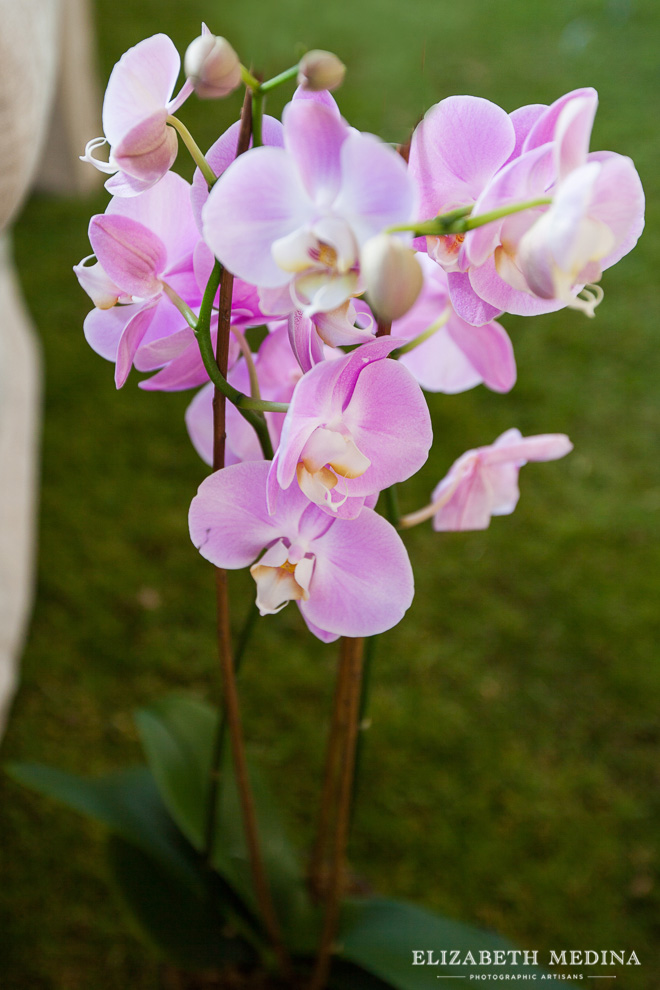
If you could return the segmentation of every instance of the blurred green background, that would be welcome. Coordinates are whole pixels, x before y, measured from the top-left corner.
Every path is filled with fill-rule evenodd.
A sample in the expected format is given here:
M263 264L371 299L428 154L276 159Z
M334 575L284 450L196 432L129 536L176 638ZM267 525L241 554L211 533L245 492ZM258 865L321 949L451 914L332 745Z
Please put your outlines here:
M96 11L102 80L125 49L158 30L170 34L182 53L203 20L234 43L243 61L268 76L289 66L307 46L334 49L349 67L339 106L353 125L401 142L429 105L455 92L485 96L509 110L531 101L547 103L576 86L597 86L601 101L591 146L630 154L638 166L648 197L647 229L637 249L602 279L606 297L593 322L571 311L529 320L503 318L516 346L520 382L508 397L478 389L457 397L432 397L436 442L430 461L402 494L404 510L419 506L456 456L517 424L524 433L567 432L576 451L563 462L524 468L520 508L482 533L437 535L422 526L407 536L419 590L407 620L380 640L371 683L371 715L351 851L353 866L374 888L501 931L526 948L636 950L643 967L617 972L620 990L644 990L660 986L658 849L660 664L658 658L660 470L658 157L660 7L652 0L574 0L570 2L394 0L222 4L208 0L97 0ZM131 710L170 690L218 698L211 572L187 540L186 508L206 470L189 445L182 418L188 395L145 394L136 388L136 373L117 395L110 366L87 348L80 329L89 305L70 269L88 250L87 219L107 198L84 203L33 197L14 232L23 287L44 342L46 383L38 600L23 666L23 680L2 751L4 758L40 761L78 772L96 773L140 759ZM100 829L3 778L0 819L0 986L5 990L146 990L157 986L157 959L138 939L111 892ZM302 844L311 837L337 648L312 642L293 607L260 623L241 678L251 748L287 805L292 828ZM240 98L218 103L188 102L181 115L205 147L237 116ZM250 579L234 576L237 625L247 607Z

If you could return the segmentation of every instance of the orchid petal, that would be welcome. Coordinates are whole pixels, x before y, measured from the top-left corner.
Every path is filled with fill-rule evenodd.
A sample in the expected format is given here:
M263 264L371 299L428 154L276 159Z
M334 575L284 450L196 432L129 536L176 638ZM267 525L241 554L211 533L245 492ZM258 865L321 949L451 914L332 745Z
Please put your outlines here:
M211 147L205 155L208 164L213 172L217 177L221 176L236 158L238 139L241 127L241 121L235 121ZM193 176L191 195L191 202L196 221L200 230L202 229L202 209L208 198L209 192L208 184L198 167ZM262 141L265 146L284 147L283 127L279 120L265 113L262 123Z
M126 52L115 66L111 74L106 91L103 106L103 127L105 135L113 146L137 123L156 109L165 107L171 97L180 69L180 57L171 39L163 34L157 34L141 42Z
M494 260L491 258L478 268L472 269L469 274L470 285L478 297L491 306L502 312L526 316L553 312L562 308L566 305L565 301L554 299L543 299L528 292L515 289L501 278L496 269ZM450 288L452 284L450 275Z
M307 372L315 365L324 360L323 345L313 322L297 310L289 316L288 325L289 340L294 354L303 372Z
M410 170L421 190L421 217L426 218L475 201L496 172L504 165L514 149L515 135L513 124L504 110L487 100L470 96L453 96L442 101L430 109L413 134L410 155Z
M249 283L275 289L289 282L290 275L280 269L271 254L271 244L313 221L315 214L313 203L304 193L293 162L282 148L259 147L241 156L226 171L213 187L202 212L204 237L211 250L228 269Z
M555 153L557 174L560 181L573 171L586 163L593 123L597 107L597 96L594 94L573 99L564 106L557 119L555 131Z
M492 305L483 298L481 293L477 292L473 286L473 274L456 272L448 274L448 284L451 303L457 314L470 325L479 326L485 325L503 313L505 307Z
M338 192L341 179L341 168L340 155L342 146L350 132L348 125L330 108L318 101L298 100L288 104L284 109L283 120L285 148L292 155L303 183L309 195L319 207L324 208L331 204Z
M549 144L541 146L513 161L502 170L485 189L475 204L472 216L476 217L515 203L537 198L545 195L555 176L553 158L553 146ZM504 219L486 224L468 232L465 238L464 251L472 266L476 267L484 263L492 254L499 242Z
M140 303L127 306L119 306L106 310L94 309L86 316L83 327L85 338L94 351L102 357L110 361L116 361L117 351L120 339L127 324L141 307Z
M170 168L177 156L178 148L178 139L175 130L166 124L167 110L160 109L134 126L113 148L113 158L117 166L125 173L143 182L156 183Z
M432 441L432 428L427 406L419 386L409 371L397 362L383 360L369 364L361 370L342 418L358 450L372 463L362 475L351 480L348 490L352 496L367 495L407 479L425 463Z
M142 298L146 298L159 295L162 290L162 284L158 276L165 266L167 255L165 246L161 240L143 225L125 217L106 215L93 216L89 229L89 236L94 252L111 280L127 293Z
M412 570L402 541L392 526L372 510L365 508L354 522L338 519L313 545L316 560L309 600L299 605L306 620L324 630L347 636L368 636L382 632L398 623L413 600L414 588Z
M189 520L191 539L202 555L217 566L231 569L249 566L264 548L282 535L277 520L268 515L264 493L265 481L270 466L268 462L252 461L230 466L214 473L203 481L190 507Z
M508 160L505 165L521 155L523 145L531 129L539 118L547 109L547 105L541 104L533 104L521 107L510 113L509 117L514 128L516 141L515 146Z
M152 303L141 308L129 321L126 325L119 341L117 353L115 372L115 381L117 388L121 388L125 383L131 368L135 354L151 324L156 311L156 304Z
M292 102L296 101L308 101L320 104L327 108L331 109L339 117L339 109L336 101L329 91L325 90L314 91L305 89L299 86L295 91L292 97Z
M342 186L333 207L333 212L347 220L360 248L370 238L380 233L387 227L410 220L416 211L416 194L412 179L402 158L391 148L372 135L352 131L341 147Z
M557 122L564 108L574 100L587 100L593 105L592 121L596 110L598 99L598 94L593 88L585 87L565 94L548 107L539 117L529 132L523 144L523 153L555 140ZM588 116L583 119L588 122Z

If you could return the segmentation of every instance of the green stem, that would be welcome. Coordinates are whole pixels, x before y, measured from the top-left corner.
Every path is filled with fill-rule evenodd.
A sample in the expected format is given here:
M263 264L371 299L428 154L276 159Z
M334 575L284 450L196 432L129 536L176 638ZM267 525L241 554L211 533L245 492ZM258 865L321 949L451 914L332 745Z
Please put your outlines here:
M397 359L402 355L411 351L429 339L448 322L451 314L451 310L448 306L447 308L439 319L428 328L410 341L390 353L390 358Z
M286 413L289 407L289 403L277 402L268 400L253 398L249 397L242 393L238 393L241 397L236 403L240 411L253 411L264 412L268 411L273 412Z
M198 317L172 287L163 281L163 291L178 310L192 329L195 331L198 323Z
M299 65L297 64L282 72L261 84L260 88L263 93L267 93L291 79L296 78L299 70Z
M515 204L511 204L478 216L470 216L472 207L465 207L416 224L395 226L388 228L388 233L410 231L416 236L443 236L449 234L460 234L519 212L540 206L552 204L552 199L547 196Z
M254 92L261 86L260 82L246 67L241 64L240 68L241 72L241 77L243 84Z
M195 163L202 173L210 189L218 179L214 172L213 172L201 150L195 141L187 127L175 116L167 115L166 123L174 127L181 137Z
M252 137L253 147L259 147L263 145L262 129L264 105L264 96L263 89L260 87L252 92Z
M199 317L196 322L195 333L204 365L210 379L226 398L234 404L256 432L265 458L271 460L274 455L265 419L257 413L265 411L285 412L288 407L286 403L272 403L265 400L250 398L230 385L218 367L211 338L210 323L213 304L222 276L222 266L216 261L203 296Z
M474 217L470 216L464 223L464 229L467 231L524 210L551 204L553 199L549 197L542 197L537 199L505 207Z

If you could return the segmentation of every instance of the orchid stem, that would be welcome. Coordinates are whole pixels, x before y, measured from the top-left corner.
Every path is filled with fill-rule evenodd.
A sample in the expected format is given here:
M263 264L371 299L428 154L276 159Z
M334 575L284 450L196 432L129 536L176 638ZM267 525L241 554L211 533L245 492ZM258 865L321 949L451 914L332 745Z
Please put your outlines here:
M189 327L195 330L198 323L198 318L194 312L172 287L165 282L162 283L164 293L178 310L186 321Z
M530 200L525 202L503 207L475 217L471 216L464 221L464 229L467 231L519 212L540 206L549 205L553 202L551 197L543 197L538 199Z
M216 568L216 586L219 654L223 686L224 707L230 739L235 778L256 899L261 917L277 958L282 973L286 978L291 972L291 964L283 942L273 903L261 853L254 802L249 781L231 641L227 573L223 568ZM225 269L221 274L216 361L220 377L226 384L233 285L233 276ZM213 463L214 470L222 469L225 461L225 426L226 396L223 387L216 387L213 404L214 446ZM248 89L244 101L241 126L236 153L236 158L249 148L251 129L251 97ZM215 284L220 274L217 261L204 295L200 315L200 324L203 312L205 325L210 326L210 311L215 295Z
M265 420L260 413L266 410L281 412L286 411L287 405L280 403L270 403L258 398L250 398L229 384L219 365L214 354L210 330L210 323L213 301L218 288L225 277L233 282L233 275L224 271L220 263L216 261L204 293L199 316L195 321L194 329L204 366L216 390L235 405L257 434L265 459L270 459L273 455L272 445ZM220 340L220 313L218 327L218 340Z
M345 873L346 849L350 824L361 690L364 640L344 637L341 642L340 675L344 682L338 732L340 746L338 793L331 867L329 875L324 922L319 951L309 990L322 990L326 985L331 965L333 946L337 931Z
M429 339L447 323L451 315L452 309L448 306L439 319L424 331L405 344L391 352L389 356L391 358L397 359L401 356L415 349Z
M452 484L446 488L442 495L435 501L424 507L412 513L406 515L400 518L397 525L399 529L407 529L426 521L434 516L450 501L462 479L459 473Z
M337 674L331 721L326 749L326 757L319 817L315 842L312 851L308 873L308 881L312 897L318 901L322 900L325 890L327 878L327 849L332 821L337 783L336 781L341 755L341 738L342 718L346 702L347 668L340 662Z
M508 205L480 215L471 216L472 207L465 207L416 224L395 226L388 228L388 233L410 231L416 236L443 236L449 234L460 234L519 212L537 207L551 204L553 200L547 196L532 200Z
M253 115L252 122L253 147L259 147L263 145L262 129L264 105L264 93L262 87L261 86L252 92L252 111Z
M260 82L246 67L241 64L240 67L242 83L253 92L260 88Z
M272 90L291 79L296 78L299 70L299 65L297 64L282 72L261 84L259 88L264 93L270 92Z
M204 155L186 126L176 117L172 115L167 115L166 123L175 128L182 139L195 163L202 173L210 189L217 180L217 177L209 165Z

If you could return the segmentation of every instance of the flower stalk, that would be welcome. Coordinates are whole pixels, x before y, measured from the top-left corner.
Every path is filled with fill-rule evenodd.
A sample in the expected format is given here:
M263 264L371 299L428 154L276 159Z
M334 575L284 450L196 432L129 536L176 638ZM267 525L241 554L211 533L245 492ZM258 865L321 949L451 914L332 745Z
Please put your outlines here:
M204 155L188 129L176 116L167 115L167 124L171 125L178 132L195 163L202 173L210 189L215 184L217 177L209 165Z
M283 975L291 974L291 965L284 944L276 915L261 853L255 808L248 773L231 640L227 572L224 568L216 567L217 631L223 689L224 709L229 733L235 775L255 893L261 916ZM225 269L221 274L216 361L221 378L226 382L233 287L233 275ZM223 389L216 386L213 401L213 467L216 472L224 467L226 434L226 396ZM243 105L242 122L237 145L236 158L249 148L251 132L251 94L248 88ZM219 773L219 764L213 764L211 771L210 792L218 799L212 783ZM212 287L218 277L217 262L209 283ZM208 285L204 301L213 300L216 291L208 292ZM217 746L215 756L216 760L221 757L223 747Z
M460 234L519 212L541 206L550 205L553 200L549 197L542 197L535 199L508 205L477 216L471 216L472 207L461 208L435 217L429 220L409 225L400 225L389 227L387 233L412 232L415 237L424 236L443 236L449 234Z
M341 901L345 880L346 868L346 850L350 825L354 775L360 716L364 644L364 639L344 637L341 642L340 666L336 699L336 722L329 741L335 751L328 761L328 767L338 768L337 793L337 804L332 845L332 855L325 894L325 914L319 950L309 990L322 990L326 985L331 965L333 948L338 926Z

